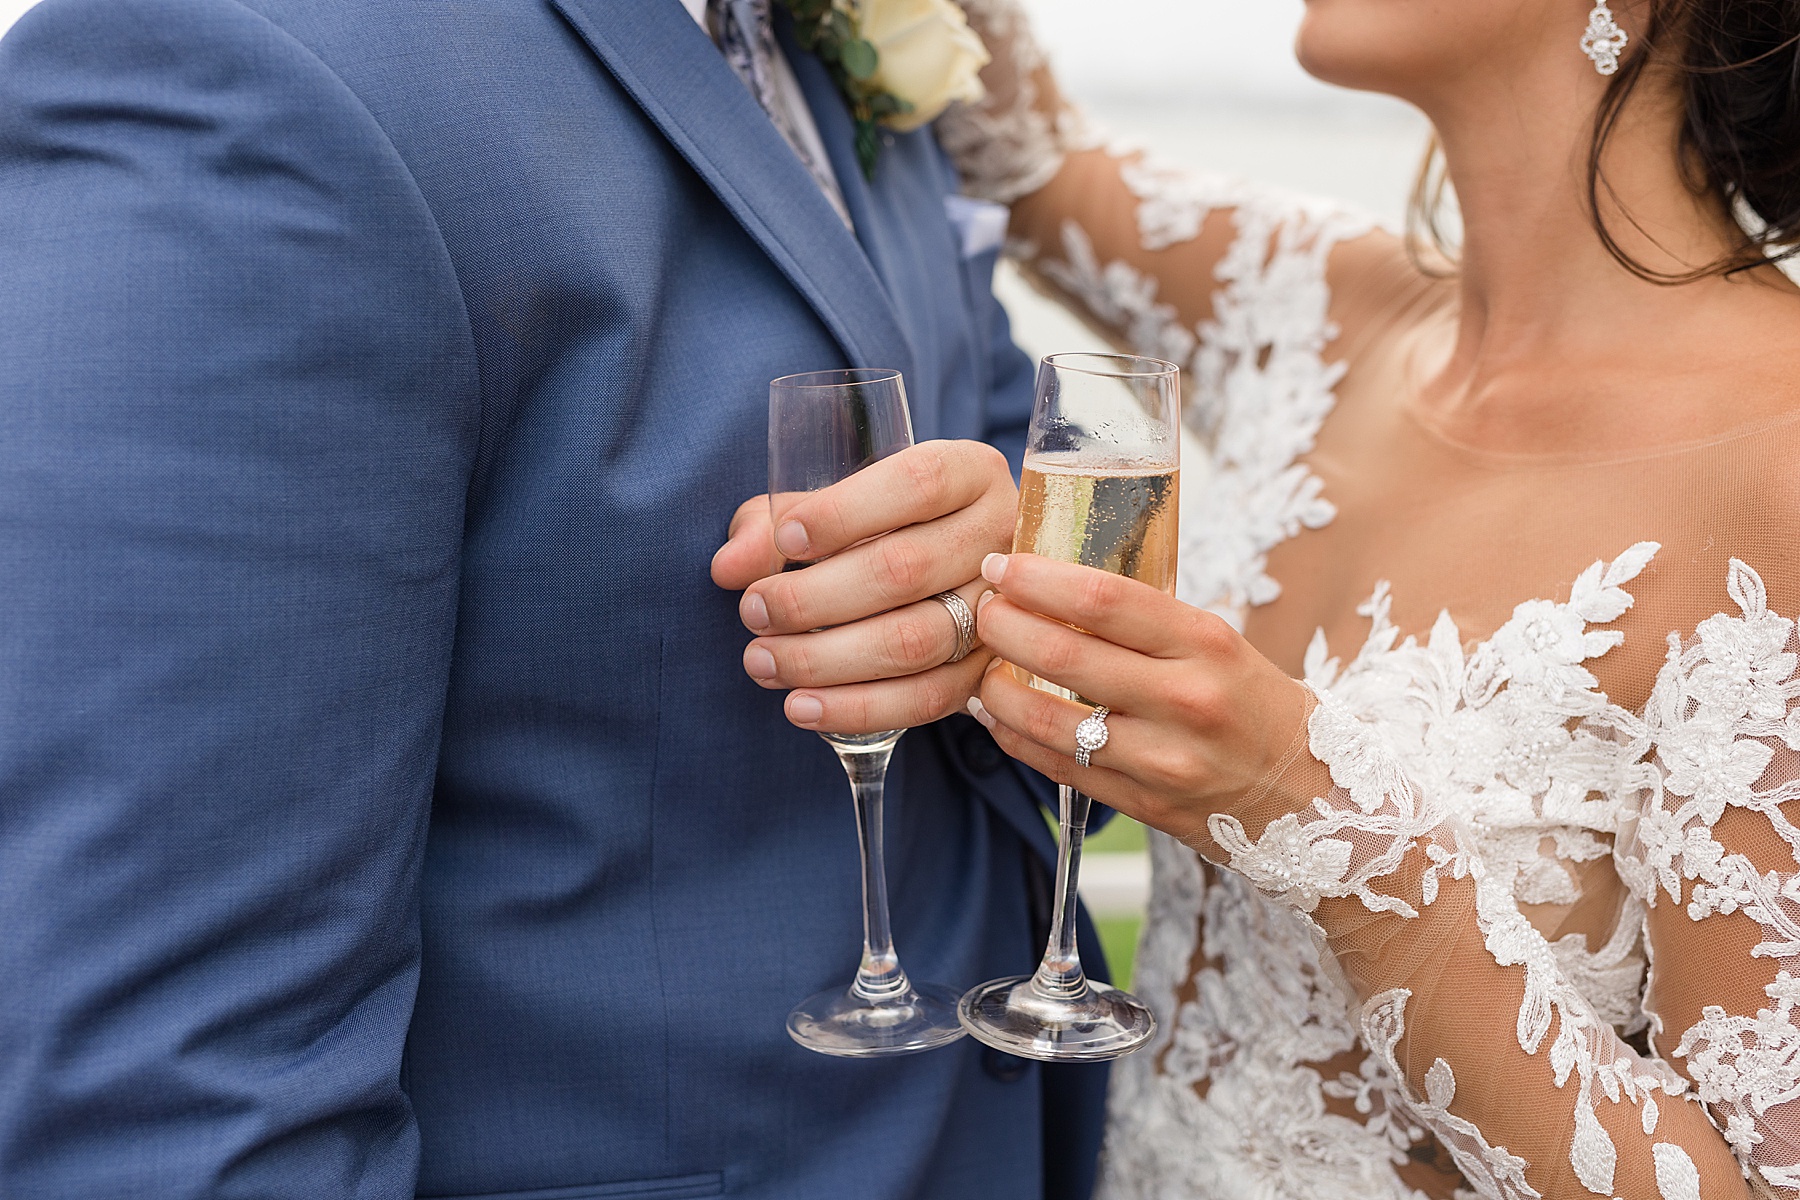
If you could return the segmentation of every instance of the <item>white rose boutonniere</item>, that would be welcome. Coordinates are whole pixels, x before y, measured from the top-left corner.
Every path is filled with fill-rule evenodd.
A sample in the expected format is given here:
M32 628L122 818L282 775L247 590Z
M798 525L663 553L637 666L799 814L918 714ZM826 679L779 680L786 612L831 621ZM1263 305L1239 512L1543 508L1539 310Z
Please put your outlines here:
M953 102L979 100L985 93L978 75L991 56L954 0L781 0L795 20L795 33L802 47L822 60L849 104L856 124L856 150L865 175L872 178L881 148L881 127L905 133L931 123Z
M931 123L954 102L976 102L986 95L979 73L992 59L980 37L971 29L960 6L951 0L858 0L862 36L874 46L880 59L872 83L910 105L910 111L886 119L886 125L904 133Z

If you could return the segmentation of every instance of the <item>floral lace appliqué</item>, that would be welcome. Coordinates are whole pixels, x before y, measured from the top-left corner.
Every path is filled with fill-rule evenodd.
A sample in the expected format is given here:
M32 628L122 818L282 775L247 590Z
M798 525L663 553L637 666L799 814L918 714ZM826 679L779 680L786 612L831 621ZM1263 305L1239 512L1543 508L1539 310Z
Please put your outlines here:
M1760 869L1747 854L1727 848L1715 834L1728 811L1756 814L1789 850L1790 867L1800 855L1800 836L1782 806L1800 797L1800 649L1794 622L1769 610L1764 582L1749 565L1732 560L1727 591L1740 612L1707 618L1687 643L1671 634L1668 657L1645 714L1662 771L1648 781L1638 819L1618 854L1622 878L1650 905L1687 898L1686 915L1696 923L1739 913L1755 922L1763 936L1750 955L1772 961L1774 975L1763 992L1768 1003L1751 1015L1709 1004L1675 1049L1739 1159L1775 1188L1800 1189L1800 953L1800 870Z
M1272 822L1254 842L1230 817L1215 820L1212 831L1235 871L1211 890L1240 890L1301 920L1324 896L1355 897L1369 910L1408 920L1419 914L1413 902L1381 892L1381 881L1406 854L1422 854L1422 903L1434 903L1439 878L1474 881L1477 925L1497 965L1518 970L1523 996L1516 1029L1520 1048L1543 1057L1551 1080L1572 1094L1570 1162L1579 1180L1597 1194L1610 1195L1619 1152L1595 1113L1599 1099L1637 1104L1648 1132L1658 1124L1658 1096L1681 1096L1686 1086L1665 1064L1639 1059L1616 1036L1642 1022L1641 907L1627 904L1613 937L1593 951L1579 937L1551 944L1519 913L1522 896L1569 898L1570 875L1544 867L1606 855L1648 775L1645 723L1606 700L1588 664L1620 644L1620 634L1592 627L1617 620L1633 603L1625 587L1645 569L1658 548L1648 542L1582 573L1565 602L1527 601L1486 641L1468 650L1450 617L1441 617L1424 643L1398 635L1385 587L1361 611L1372 620L1368 640L1348 666L1328 657L1321 638L1308 655L1308 679L1322 699L1310 722L1311 750L1332 772L1334 791L1307 811ZM1401 1128L1429 1128L1452 1153L1477 1195L1533 1197L1518 1156L1490 1144L1451 1110L1456 1080L1448 1063L1433 1065L1423 1097L1410 1095L1380 1051L1403 1027L1405 996L1392 992L1363 1008L1360 1045L1373 1052L1363 1071ZM1208 904L1205 938L1224 975L1257 962L1288 960L1296 947L1231 943L1238 932L1280 927L1271 917L1252 924ZM1252 1047L1214 1045L1189 1083L1242 1074L1260 1058ZM1686 1155L1674 1146L1657 1150L1656 1171L1668 1181L1664 1200L1685 1200ZM1315 1020L1321 1008L1287 1009L1266 1004L1260 1026L1244 1033L1279 1042L1278 1024ZM1196 1016L1183 1006L1168 1035L1178 1045ZM1348 1002L1338 983L1311 997L1315 1005ZM1319 1059L1288 1059L1270 1073ZM1341 1079L1329 1094L1352 1094Z

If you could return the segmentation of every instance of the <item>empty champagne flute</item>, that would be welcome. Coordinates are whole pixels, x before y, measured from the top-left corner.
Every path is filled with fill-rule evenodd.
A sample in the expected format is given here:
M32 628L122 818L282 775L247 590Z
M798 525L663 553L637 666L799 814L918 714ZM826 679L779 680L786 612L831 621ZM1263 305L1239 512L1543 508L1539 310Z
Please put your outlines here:
M849 986L829 990L803 1001L788 1016L787 1027L794 1040L812 1051L840 1057L874 1057L916 1053L948 1044L965 1035L957 1016L958 993L952 988L909 981L895 950L890 925L884 861L883 808L885 778L892 754L904 731L888 731L861 735L821 734L837 754L850 781L861 850L864 944L860 968ZM770 386L769 485L774 529L805 495L829 486L914 443L902 376L897 371L860 369L811 373L776 379Z
M1020 511L1013 549L1126 575L1173 594L1176 579L1179 500L1179 369L1168 362L1126 355L1066 354L1047 357L1040 366L1021 488ZM1120 1057L1145 1045L1155 1032L1154 1016L1137 998L1084 976L1075 935L1080 862L1091 800L1070 786L1060 787L1060 840L1052 927L1045 956L1035 975L997 980L971 990L960 1002L960 1019L976 1040L1014 1055L1046 1061L1097 1061ZM1088 704L1070 691L1020 672L1032 686Z

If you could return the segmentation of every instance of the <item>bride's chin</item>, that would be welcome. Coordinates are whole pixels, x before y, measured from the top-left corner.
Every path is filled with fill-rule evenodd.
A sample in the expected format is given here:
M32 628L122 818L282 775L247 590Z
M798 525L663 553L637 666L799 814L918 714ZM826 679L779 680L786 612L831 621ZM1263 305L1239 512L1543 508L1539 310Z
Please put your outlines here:
M1300 66L1316 79L1342 87L1414 98L1424 81L1443 61L1442 55L1420 44L1420 25L1404 12L1412 6L1385 0L1306 0L1306 12L1296 39L1295 50Z

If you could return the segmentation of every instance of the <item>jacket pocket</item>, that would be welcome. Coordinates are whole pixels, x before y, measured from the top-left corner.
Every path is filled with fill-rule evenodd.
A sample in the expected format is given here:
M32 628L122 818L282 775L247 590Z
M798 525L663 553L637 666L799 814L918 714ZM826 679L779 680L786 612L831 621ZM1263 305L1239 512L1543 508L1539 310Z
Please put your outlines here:
M500 1193L464 1194L431 1198L421 1196L420 1200L695 1200L723 1195L724 1186L722 1171L685 1176Z

